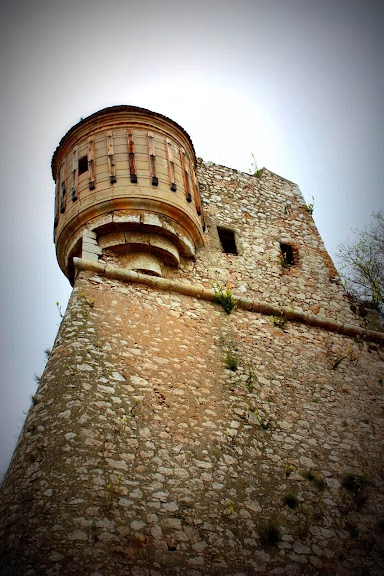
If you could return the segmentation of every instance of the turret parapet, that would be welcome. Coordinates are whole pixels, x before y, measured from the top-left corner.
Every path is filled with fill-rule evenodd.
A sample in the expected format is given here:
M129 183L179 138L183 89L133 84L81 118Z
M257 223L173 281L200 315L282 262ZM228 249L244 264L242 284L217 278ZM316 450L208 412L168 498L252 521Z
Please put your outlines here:
M73 257L90 251L94 260L101 256L103 249L108 248L121 254L127 268L158 276L162 276L162 264L178 266L181 257L194 258L196 250L203 245L203 218L198 181L196 175L196 157L191 139L179 125L166 117L148 110L131 106L115 106L100 111L79 122L63 137L52 158L52 173L56 184L54 238L59 265L72 283L74 275Z

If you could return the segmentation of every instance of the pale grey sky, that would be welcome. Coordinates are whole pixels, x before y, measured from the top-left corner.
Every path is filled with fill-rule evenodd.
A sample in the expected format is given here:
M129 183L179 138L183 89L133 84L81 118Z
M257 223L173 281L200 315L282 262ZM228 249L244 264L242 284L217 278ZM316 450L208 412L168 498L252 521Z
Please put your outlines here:
M1 98L0 119L1 141L1 303L1 348L0 473L6 468L35 388L34 373L41 374L44 366L44 349L52 346L60 319L55 302L65 305L71 289L56 262L52 240L54 184L50 172L50 159L61 137L76 121L104 107L117 104L135 104L165 114L183 126L192 138L198 156L247 172L253 152L259 164L299 184L307 202L315 197L314 219L329 251L334 256L337 244L346 239L351 230L367 223L373 210L384 209L382 164L384 157L384 42L382 33L384 4L375 0L239 0L151 1L109 0L5 0L2 4L0 33Z

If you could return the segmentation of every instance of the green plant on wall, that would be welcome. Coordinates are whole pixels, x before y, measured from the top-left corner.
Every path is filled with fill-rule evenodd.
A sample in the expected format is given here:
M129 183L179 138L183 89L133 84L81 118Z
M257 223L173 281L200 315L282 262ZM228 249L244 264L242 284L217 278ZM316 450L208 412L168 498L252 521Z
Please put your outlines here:
M213 285L214 293L214 301L221 305L225 311L229 315L236 307L236 301L234 297L231 289L229 285L223 286L221 283L217 282Z
M363 473L357 474L347 473L344 477L342 481L342 486L348 491L353 494L357 494L362 492L367 486L369 482L369 478L368 478L367 474Z
M306 539L308 535L309 530L311 523L311 513L312 507L310 501L300 504L298 510L299 510L298 517L297 534L299 539Z
M249 393L253 392L254 388L255 379L255 375L254 371L253 366L250 362L248 366L247 378L245 383L247 389Z
M350 347L344 352L336 354L328 345L328 353L331 357L330 362L332 370L336 371L340 364L345 360L349 360L350 364L356 366L359 360L359 352L354 350Z
M363 472L358 474L348 473L343 477L341 484L342 486L350 496L351 500L349 505L347 508L360 510L364 505L368 498L366 491L368 487L370 482L370 476L366 473Z
M257 162L253 153L251 153L252 158L251 163L251 165L249 169L250 174L259 178L261 177L261 172L258 168Z
M292 491L289 491L285 493L283 500L284 504L290 508L291 509L295 509L298 507L299 503L298 497L296 493Z
M305 207L308 213L312 215L314 210L314 196L312 196L312 202L306 204Z
M233 372L237 370L238 366L238 358L230 351L228 351L226 355L225 362L227 368Z
M290 268L291 265L288 259L287 253L285 251L281 256L280 258L282 267L285 268Z
M260 539L261 546L266 547L272 547L277 545L281 538L281 533L280 528L276 520L270 520L263 523L258 527L258 531Z
M284 314L279 314L281 315L276 315L271 317L271 318L273 325L283 330L284 330L285 327L287 323L287 319L282 315Z
M319 476L315 474L310 470L306 470L308 471L303 471L301 474L304 478L311 482L314 486L319 492L323 492L324 491L326 487L326 483L324 479Z
M36 395L31 395L31 401L32 405L36 405L38 403L38 399L37 399Z
M83 292L82 291L81 296L83 300L88 306L93 307L94 307L95 303L95 298L89 299L87 297L85 293Z
M369 474L365 472L360 472L357 474L353 474L352 472L348 472L343 478L341 482L342 489L342 497L341 512L345 515L349 514L352 511L356 512L356 511L361 510L368 500L368 495L367 490L371 482L371 478Z

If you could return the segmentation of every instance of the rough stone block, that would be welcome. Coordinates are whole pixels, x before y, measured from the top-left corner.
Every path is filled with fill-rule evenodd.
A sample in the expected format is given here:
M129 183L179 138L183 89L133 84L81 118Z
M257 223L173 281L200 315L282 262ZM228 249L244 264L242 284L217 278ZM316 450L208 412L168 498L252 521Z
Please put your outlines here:
M96 244L94 244L86 242L83 241L83 252L87 252L99 255L102 255L102 249Z
M96 240L97 236L95 232L91 230L85 229L83 231L83 237L86 238L92 239Z
M87 252L83 251L82 254L82 258L86 260L95 261L97 262L98 260L98 255L94 253L90 252Z

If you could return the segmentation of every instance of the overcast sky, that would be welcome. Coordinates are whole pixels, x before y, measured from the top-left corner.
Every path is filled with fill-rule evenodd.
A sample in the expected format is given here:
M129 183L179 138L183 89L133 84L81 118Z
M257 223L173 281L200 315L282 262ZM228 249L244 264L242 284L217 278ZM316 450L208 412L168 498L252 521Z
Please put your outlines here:
M33 375L43 373L45 349L52 347L60 320L56 300L65 308L71 288L57 265L52 241L54 186L50 171L50 159L62 135L82 118L108 105L125 104L140 106L167 115L185 128L192 138L198 157L248 172L253 152L260 168L264 166L298 184L307 202L315 198L314 218L329 252L334 257L338 243L345 241L352 229L366 225L373 210L383 209L384 67L383 3L376 0L193 0L149 0L2 0L0 30L1 96L1 296L0 473L5 471L36 387Z

